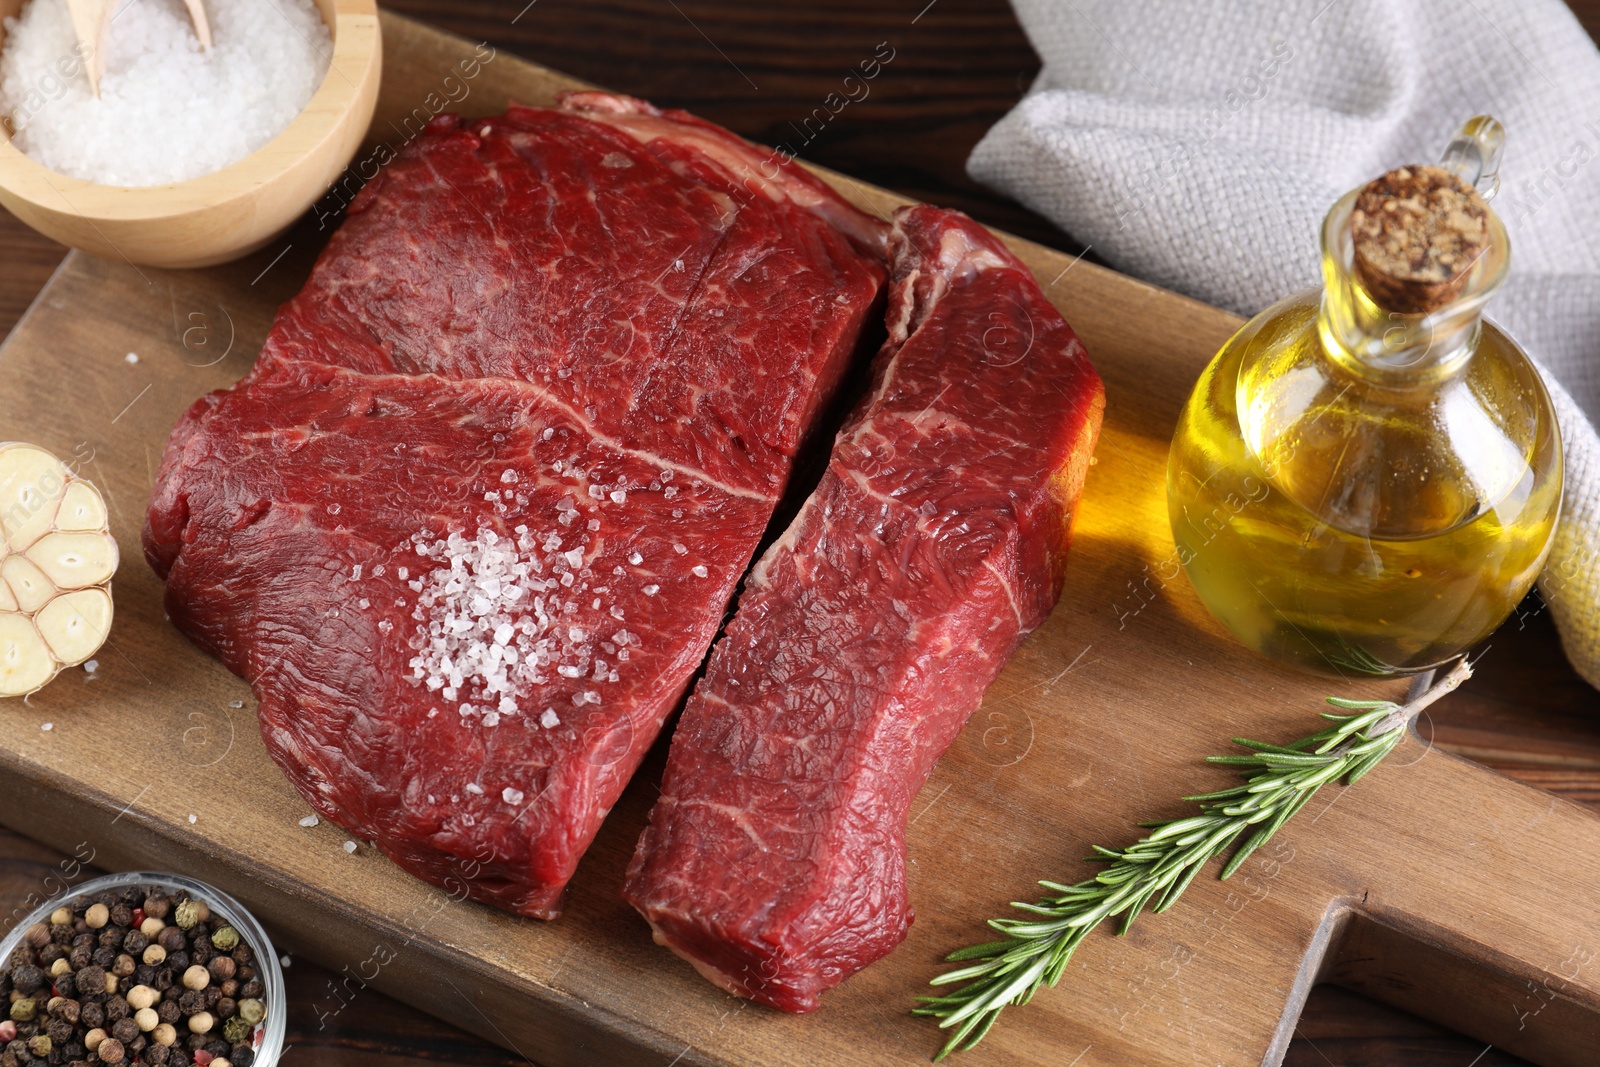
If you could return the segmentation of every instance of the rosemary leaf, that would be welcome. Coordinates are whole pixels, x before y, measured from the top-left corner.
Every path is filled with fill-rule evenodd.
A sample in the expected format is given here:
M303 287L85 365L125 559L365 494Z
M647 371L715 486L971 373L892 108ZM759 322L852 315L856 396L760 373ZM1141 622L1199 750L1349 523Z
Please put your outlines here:
M934 986L958 985L952 993L921 997L912 1014L939 1019L941 1028L953 1030L934 1060L977 1045L1008 1006L1026 1004L1042 986L1055 986L1079 944L1104 920L1121 916L1121 934L1146 907L1158 913L1172 907L1209 861L1234 849L1218 876L1226 880L1326 785L1341 780L1347 787L1369 772L1397 746L1406 725L1424 708L1471 677L1471 667L1463 659L1436 685L1403 707L1389 701L1326 699L1343 713L1321 713L1332 725L1284 746L1235 737L1247 754L1208 757L1210 762L1239 768L1244 783L1229 789L1185 797L1201 809L1198 815L1139 824L1150 832L1121 851L1095 845L1089 860L1108 865L1093 878L1071 885L1042 880L1039 884L1052 894L1034 903L1012 903L1038 921L1004 918L987 922L1005 938L961 949L948 955L947 961L966 965L933 978Z

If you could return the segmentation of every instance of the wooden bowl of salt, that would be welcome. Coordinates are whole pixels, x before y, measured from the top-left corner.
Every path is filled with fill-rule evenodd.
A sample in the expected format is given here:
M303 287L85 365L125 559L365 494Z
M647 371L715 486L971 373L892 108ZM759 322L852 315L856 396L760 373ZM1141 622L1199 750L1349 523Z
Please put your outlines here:
M88 85L81 58L69 43L43 68L35 64L28 78L10 78L11 91L0 114L0 203L31 227L56 241L100 256L163 268L194 268L230 261L258 249L283 232L333 184L356 152L371 121L379 88L382 48L376 0L311 0L330 34L327 44L316 45L299 27L293 31L326 57L326 69L301 110L270 138L241 157L197 176L153 183L125 178L122 172L138 170L140 161L94 163L92 146L72 146L70 134L54 131L55 144L42 148L30 143L28 151L50 158L60 169L44 165L13 143L14 130L43 143L42 125L30 130L27 122L60 118L72 105L89 117ZM217 46L224 47L229 21L221 5L238 0L207 0ZM0 0L0 20L19 15L28 0ZM134 11L126 7L113 14L108 33L112 36L135 24L121 22ZM151 155L165 150L164 130L150 130ZM113 69L99 88L108 97L116 92ZM239 132L222 125L218 141ZM0 55L5 51L4 26L0 23ZM63 172L94 173L94 181ZM62 0L30 0L34 4L59 4ZM77 94L73 105L61 104L70 94ZM203 115L207 100L193 102ZM115 43L107 51L116 63Z

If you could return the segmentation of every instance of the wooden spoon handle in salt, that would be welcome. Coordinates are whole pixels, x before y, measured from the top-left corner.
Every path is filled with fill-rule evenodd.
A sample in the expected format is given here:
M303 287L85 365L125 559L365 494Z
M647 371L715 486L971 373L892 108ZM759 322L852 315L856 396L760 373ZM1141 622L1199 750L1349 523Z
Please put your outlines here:
M99 82L104 70L105 45L111 12L116 0L66 0L91 91L99 96Z
M202 0L186 0L186 4L195 33L203 49L209 50L212 46L213 42L211 31Z
M106 43L117 0L67 0L75 34L84 58L85 69L93 94L99 96L99 82L104 72ZM202 0L184 0L197 38L203 49L209 50L214 42Z

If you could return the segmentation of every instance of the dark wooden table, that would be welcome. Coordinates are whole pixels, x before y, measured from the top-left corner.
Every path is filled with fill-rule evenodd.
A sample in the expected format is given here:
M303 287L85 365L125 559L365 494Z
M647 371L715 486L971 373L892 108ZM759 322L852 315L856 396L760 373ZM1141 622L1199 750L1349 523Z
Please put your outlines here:
M801 156L915 197L959 208L990 224L1075 253L1081 247L1052 224L967 179L963 164L972 145L1023 93L1040 65L1004 0L818 0L756 5L731 0L549 0L491 2L392 0L389 6L596 83L696 112L758 142L799 145L804 136L794 126L885 40L896 52L869 92L799 151ZM1548 618L1532 597L1491 641L1472 685L1437 708L1425 726L1441 746L1578 802L1600 807L1600 698L1566 666ZM304 960L289 968L291 1064L382 1067L419 1062L514 1066L528 1062L371 992L323 1029L311 1005L327 995L333 974ZM1310 1000L1286 1063L1294 1067L1503 1067L1519 1060L1340 990L1319 986ZM0 336L9 331L57 265L64 251L0 211ZM7 913L36 888L61 857L25 838L0 830L0 913ZM1600 35L1600 0L1571 0L1589 32Z

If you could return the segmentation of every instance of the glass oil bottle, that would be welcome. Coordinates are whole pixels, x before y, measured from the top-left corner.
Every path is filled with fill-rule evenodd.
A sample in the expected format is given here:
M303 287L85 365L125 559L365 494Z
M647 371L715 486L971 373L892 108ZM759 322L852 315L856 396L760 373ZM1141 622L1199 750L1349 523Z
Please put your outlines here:
M1291 296L1253 318L1227 342L1201 377L1178 423L1169 458L1167 502L1179 558L1207 608L1246 645L1273 658L1315 670L1377 674L1417 672L1444 663L1490 634L1525 595L1543 565L1560 506L1563 470L1559 430L1540 376L1516 342L1481 316L1485 304L1504 280L1510 260L1505 230L1485 201L1493 195L1503 132L1496 120L1479 116L1450 143L1440 168L1402 168L1344 196L1330 209L1322 229L1323 288ZM1482 240L1452 262L1448 249L1421 279L1401 264L1398 279L1386 274L1384 238L1372 230L1431 200L1407 186L1397 217L1383 192L1425 173L1450 181L1475 202ZM1418 226L1445 225L1437 211Z

